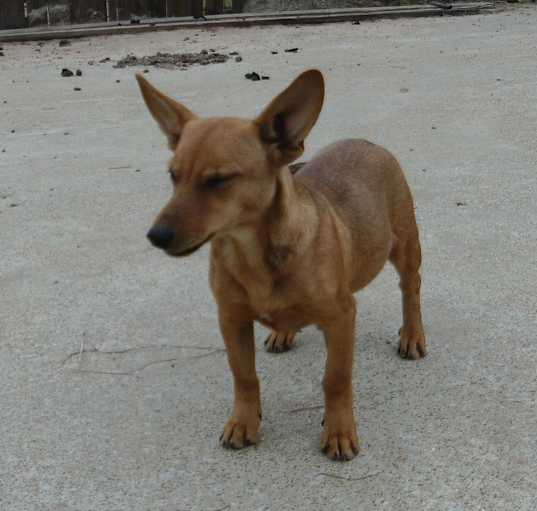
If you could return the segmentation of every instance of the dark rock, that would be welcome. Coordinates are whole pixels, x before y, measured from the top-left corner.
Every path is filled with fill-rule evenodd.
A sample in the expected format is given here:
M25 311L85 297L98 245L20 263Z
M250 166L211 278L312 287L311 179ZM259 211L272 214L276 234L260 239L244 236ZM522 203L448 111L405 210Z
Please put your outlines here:
M254 81L259 81L261 78L259 74L255 72L251 72L244 75L246 79L248 79Z
M264 80L268 80L271 78L268 76L261 76L261 79Z
M351 23L354 25L360 25L360 21L358 20L356 20Z
M109 62L111 59L109 57L106 57L102 59L98 62L100 63L102 63Z
M278 51L271 51L271 54L275 55L278 54Z
M0 51L0 57L4 57L5 56L4 52Z
M61 76L64 77L72 77L74 73L70 70L67 68L63 68L61 72Z
M240 54L236 51L231 52L228 54L231 56L235 56Z
M60 47L69 46L71 45L71 42L68 40L63 39L59 41L59 45Z
M75 74L79 77L82 76L82 71L79 69L77 69Z
M235 56L235 61L237 62L241 62L243 60L241 56L237 56L236 58Z
M79 87L74 87L73 91L74 90L75 91L79 91L83 90Z
M299 48L291 48L289 49L285 49L284 51L288 53L297 53L299 50Z

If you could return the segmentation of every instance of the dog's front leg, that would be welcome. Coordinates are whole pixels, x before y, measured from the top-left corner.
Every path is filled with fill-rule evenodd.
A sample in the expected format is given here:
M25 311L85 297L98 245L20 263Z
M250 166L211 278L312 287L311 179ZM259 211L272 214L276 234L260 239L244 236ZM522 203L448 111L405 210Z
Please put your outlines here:
M237 449L256 443L261 417L259 382L257 376L255 366L255 351L253 321L242 319L240 314L234 314L220 309L219 314L220 327L226 346L229 364L233 374L235 395L234 400L234 411L225 426L220 440L223 446Z
M359 450L359 444L353 412L353 399L352 376L353 356L355 337L355 325L356 307L354 299L351 295L346 299L341 311L334 319L320 326L324 332L327 349L327 358L323 386L325 397L325 408L324 427L321 437L321 447L330 459L347 461L355 457Z

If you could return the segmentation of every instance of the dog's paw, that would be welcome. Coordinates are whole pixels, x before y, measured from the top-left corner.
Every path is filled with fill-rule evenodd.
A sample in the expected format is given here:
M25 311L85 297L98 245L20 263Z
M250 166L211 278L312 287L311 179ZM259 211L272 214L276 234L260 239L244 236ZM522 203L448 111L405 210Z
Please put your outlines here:
M257 444L257 435L260 423L260 419L253 419L248 422L244 422L237 420L233 415L227 422L224 427L224 430L220 438L220 442L223 447L233 449L239 449Z
M359 453L359 442L354 421L352 417L344 421L334 421L331 427L324 420L324 428L321 437L321 449L329 459L337 461L350 461Z
M422 328L408 328L402 327L399 331L399 336L400 338L398 351L401 358L406 359L417 360L423 357L427 354L426 340Z
M293 344L296 332L292 331L282 332L275 331L271 331L264 343L268 352L275 353L281 353L290 350Z

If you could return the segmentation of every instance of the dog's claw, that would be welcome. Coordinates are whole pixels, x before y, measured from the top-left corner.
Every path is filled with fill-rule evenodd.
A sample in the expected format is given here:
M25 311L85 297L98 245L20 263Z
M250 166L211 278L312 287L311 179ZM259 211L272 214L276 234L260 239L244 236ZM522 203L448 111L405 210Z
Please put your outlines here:
M264 343L268 352L275 353L282 353L290 350L292 347L296 333L295 331L282 332L272 331L267 338Z
M332 420L332 427L328 427L329 421L325 425L321 437L321 448L323 453L330 459L336 461L350 461L359 453L359 442L354 421L351 417L350 421L346 419L339 421Z
M417 360L425 356L427 352L425 336L421 328L417 329L402 327L399 331L400 338L398 351L400 358L411 360Z
M254 416L253 420L246 422L239 422L235 417L231 417L226 424L223 432L220 438L220 444L227 449L239 449L256 444L257 432L259 428L260 418L258 418L258 412Z

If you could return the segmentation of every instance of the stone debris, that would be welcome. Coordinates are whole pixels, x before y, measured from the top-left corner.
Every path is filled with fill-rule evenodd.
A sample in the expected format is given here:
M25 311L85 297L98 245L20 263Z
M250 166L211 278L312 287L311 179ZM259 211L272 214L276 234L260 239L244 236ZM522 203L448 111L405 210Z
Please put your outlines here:
M134 55L128 55L124 58L119 60L114 67L117 68L124 68L130 66L153 66L167 68L174 68L178 67L183 69L193 65L206 65L216 63L221 63L225 62L230 58L229 55L218 53L209 53L206 49L198 53L163 53L159 52L154 55L138 57Z

